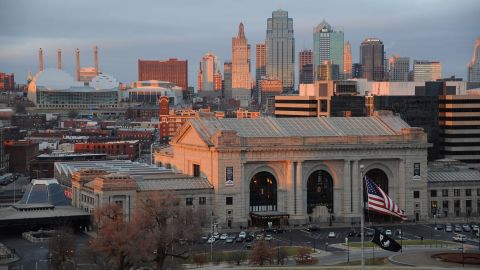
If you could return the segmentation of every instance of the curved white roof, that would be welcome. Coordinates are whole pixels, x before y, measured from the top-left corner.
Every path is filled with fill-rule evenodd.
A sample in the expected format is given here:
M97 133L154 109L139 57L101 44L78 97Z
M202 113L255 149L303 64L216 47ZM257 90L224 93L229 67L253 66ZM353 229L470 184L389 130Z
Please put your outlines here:
M90 86L96 89L97 90L106 89L110 89L118 87L119 85L118 81L112 76L108 74L100 74L91 80Z
M73 77L63 70L51 68L47 68L42 71L38 72L34 77L31 83L37 87L54 90L63 89L67 89L73 86L82 86L83 84L79 82L75 81Z

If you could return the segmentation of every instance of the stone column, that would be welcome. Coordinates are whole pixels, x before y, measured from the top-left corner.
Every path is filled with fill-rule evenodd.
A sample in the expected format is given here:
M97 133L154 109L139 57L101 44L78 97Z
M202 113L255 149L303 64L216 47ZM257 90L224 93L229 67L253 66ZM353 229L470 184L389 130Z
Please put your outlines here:
M360 217L361 213L360 210L362 205L360 192L362 192L361 190L362 176L359 174L361 173L359 167L359 160L353 160L352 169L352 190L353 208L353 212L356 217Z
M353 213L353 208L352 193L353 181L351 171L351 160L344 160L343 173L343 185L344 191L343 204L343 208L344 216L348 216L349 214Z
M286 194L285 198L286 204L285 210L288 214L292 216L295 215L295 200L296 196L295 191L295 178L294 169L295 163L292 161L288 161L287 164L286 180L285 182Z
M306 215L306 211L304 205L306 205L306 197L304 193L304 188L302 176L302 161L297 161L296 168L295 185L296 183L296 201L295 199L296 205L296 215L299 216L304 216Z
M399 168L397 177L398 177L397 181L394 180L396 179L389 180L389 186L392 181L392 187L397 191L395 195L395 198L391 198L400 206L400 209L405 210L407 209L406 202L406 196L408 196L408 194L406 194L406 186L409 180L408 178L407 180L405 162L404 158L399 160L398 168ZM405 213L408 214L410 213Z

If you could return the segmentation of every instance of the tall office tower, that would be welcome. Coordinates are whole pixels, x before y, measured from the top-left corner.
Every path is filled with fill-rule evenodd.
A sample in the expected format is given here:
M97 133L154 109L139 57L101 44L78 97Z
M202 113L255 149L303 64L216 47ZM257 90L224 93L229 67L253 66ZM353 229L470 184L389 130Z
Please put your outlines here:
M360 63L353 63L352 66L352 78L361 78L362 74L362 67Z
M305 49L299 52L299 84L308 84L313 83L313 54L312 50Z
M62 67L62 60L61 53L61 49L58 49L57 54L57 69L60 69L61 71Z
M76 80L79 81L80 81L80 52L78 48L76 50Z
M317 66L317 76L316 81L338 80L340 76L339 66L335 64L328 60L327 60Z
M256 76L255 74L256 82L255 80L256 87L258 87L259 81L265 77L266 77L266 46L264 42L256 44L256 57L255 61L256 69Z
M348 79L352 78L352 60L351 45L348 40L344 45L344 60L343 75L343 79Z
M250 68L250 47L245 36L244 31L244 24L240 22L237 37L232 37L232 89L251 89Z
M471 62L468 65L468 82L480 82L480 38L477 38L474 48Z
M94 49L94 66L97 77L99 74L99 69L98 52L98 48L95 44Z
M220 85L220 89L218 89L218 82L219 66L217 56L209 52L204 55L200 63L198 74L198 91L212 91L221 89L221 82Z
M342 30L334 29L324 20L315 27L313 35L314 57L314 69L315 79L318 80L318 66L322 64L326 61L331 61L331 64L338 65L340 72L344 73L343 72L344 66L344 34ZM339 78L333 78L336 79L341 79Z
M293 19L288 17L288 12L280 9L272 12L272 18L268 18L267 22L266 41L266 52L267 50L266 58L267 62L266 67L266 74L269 79L274 79L281 80L282 82L283 91L292 91L294 87L294 64L295 48L293 24Z
M414 81L418 81L422 82L429 81L436 81L436 80L441 78L442 74L442 70L441 63L437 61L418 60L414 60L413 68L414 74Z
M362 67L362 78L366 78L367 80L380 81L384 80L384 46L381 40L374 38L367 38L361 43L360 50L360 60Z
M144 60L138 59L138 81L153 80L158 80L171 82L182 88L183 90L187 90L188 84L188 60L179 60L175 58L170 58L170 59L161 61L155 60Z
M410 58L408 57L401 57L397 55L394 55L390 57L389 62L389 81L400 81L404 82L408 81L409 69Z
M224 94L225 98L229 99L232 98L232 62L224 62L224 81L223 86Z

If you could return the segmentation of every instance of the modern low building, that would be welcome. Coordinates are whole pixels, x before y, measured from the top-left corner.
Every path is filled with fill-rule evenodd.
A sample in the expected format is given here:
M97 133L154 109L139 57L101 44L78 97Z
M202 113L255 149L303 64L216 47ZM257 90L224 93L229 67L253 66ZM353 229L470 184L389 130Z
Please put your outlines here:
M108 159L122 159L135 160L140 157L140 140L134 140L130 141L123 141L101 142L96 142L74 143L74 152L79 153L94 153L107 154Z
M39 148L39 144L31 141L32 140L6 140L4 143L5 153L9 155L9 171L16 173L26 174L29 172L31 160L38 155Z
M28 99L35 104L37 108L43 109L68 111L69 110L80 110L89 111L114 109L118 107L119 100L118 89L118 82L112 76L105 74L98 75L89 82L82 82L76 81L67 73L60 69L48 68L38 72L28 86Z
M158 99L162 96L166 96L170 99L170 103L175 106L183 104L183 92L182 88L175 85L174 83L163 81L149 80L151 81L139 81L131 83L131 88L124 92L123 99L127 100L131 103L149 104L154 105L158 104Z
M268 221L278 224L305 224L311 222L326 222L330 220L345 222L359 222L361 215L361 186L363 174L369 176L399 204L409 219L423 220L428 216L426 191L427 187L427 144L426 135L421 128L411 127L399 118L387 112L378 112L374 117L286 118L231 119L192 119L178 131L169 146L158 150L154 155L156 164L168 164L176 172L194 176L206 177L213 184L215 196L214 214L220 226L266 225ZM421 190L423 195L418 202L410 199L415 190ZM369 214L369 218L383 221L388 220L382 215Z

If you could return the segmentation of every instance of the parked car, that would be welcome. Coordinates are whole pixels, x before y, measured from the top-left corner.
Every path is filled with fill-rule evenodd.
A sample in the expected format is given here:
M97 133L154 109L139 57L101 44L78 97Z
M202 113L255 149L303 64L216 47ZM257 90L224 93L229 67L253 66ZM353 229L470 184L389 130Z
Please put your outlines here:
M220 236L220 240L227 240L225 239L229 236L225 233L224 233Z
M238 236L235 241L240 243L244 241L244 237L242 237Z
M445 228L445 232L452 232L452 225L451 224L447 224Z
M374 236L374 230L370 229L367 229L366 232L366 236Z
M268 234L267 234L264 239L267 241L271 241L273 239L272 235Z
M388 229L386 230L385 231L385 235L390 236L392 236L392 231Z
M350 231L347 236L348 237L353 237L357 234L353 231Z
M328 238L335 238L336 236L335 232L330 232L329 231Z
M229 236L225 239L225 243L233 243L235 239L235 236L229 235L231 236Z
M320 229L321 228L316 225L314 225L310 224L306 229L307 231L312 232L319 231Z
M435 230L443 230L443 225L439 224L438 224L435 226Z
M246 236L245 241L247 242L251 242L255 239L254 238L253 236L249 234L249 235Z
M213 237L210 237L207 241L207 243L211 244L215 242L216 238L215 240L215 237L211 236Z
M455 225L454 231L457 232L462 232L462 227L459 225Z
M256 235L256 240L263 240L263 235L264 234L260 233Z
M220 238L220 234L217 232L213 233L212 235L216 240Z
M239 237L241 238L245 238L246 236L246 232L243 231L239 233Z
M247 242L244 246L244 249L251 249L252 248L252 244L248 243Z
M466 237L467 236L458 234L452 237L453 241L461 242L465 242L466 241Z
M474 231L478 231L479 229L479 225L472 225L472 230Z
M471 230L470 226L467 224L465 224L461 227L463 227L463 231L468 232L472 231Z

